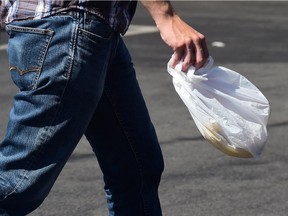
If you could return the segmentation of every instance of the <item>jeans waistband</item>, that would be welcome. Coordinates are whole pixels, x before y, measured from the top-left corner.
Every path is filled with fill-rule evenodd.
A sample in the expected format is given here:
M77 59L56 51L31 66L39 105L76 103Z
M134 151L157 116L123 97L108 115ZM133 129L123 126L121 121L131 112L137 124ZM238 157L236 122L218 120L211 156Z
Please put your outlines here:
M57 12L51 16L70 16L76 19L80 19L81 17L88 18L100 18L102 20L104 19L100 17L102 16L96 13L84 10L78 9L67 9L69 10L65 10L63 11Z
M75 9L68 9L70 10L66 10L58 12L52 15L53 16L70 16L76 19L78 19L82 16L80 15L83 15L89 12L87 12L83 10Z
M86 21L96 19L100 20L101 22L105 22L108 26L108 24L101 16L88 11L77 9L69 9L67 10L61 11L54 14L51 16L70 16L77 20L82 20Z

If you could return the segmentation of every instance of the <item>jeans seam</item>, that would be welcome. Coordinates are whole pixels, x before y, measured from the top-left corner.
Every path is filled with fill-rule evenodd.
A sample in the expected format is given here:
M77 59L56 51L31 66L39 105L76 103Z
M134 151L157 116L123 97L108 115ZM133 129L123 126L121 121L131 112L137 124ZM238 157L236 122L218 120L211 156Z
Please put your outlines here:
M76 43L78 37L79 27L79 23L78 21L74 21L76 24L73 34L75 35L73 36L71 42L70 40L69 50L69 54L71 58L70 60L70 64L69 61L65 67L67 67L67 73L64 74L64 76L68 79L69 79L72 71L75 55Z
M134 144L133 140L129 134L124 121L120 113L117 108L117 106L113 101L113 96L110 94L108 85L107 87L106 85L104 89L104 94L106 94L108 101L111 104L115 114L117 121L118 119L119 125L120 125L127 140L135 158L137 165L139 173L141 184L140 192L143 204L144 214L148 216L149 215L147 206L147 202L144 197L142 192L144 187L144 186L143 168L140 157L138 156L137 152L134 147L133 142Z
M45 62L45 57L47 54L47 52L49 48L50 42L51 44L52 37L54 33L54 31L51 31L50 37L46 39L45 48L41 54L42 55L38 57L38 61L40 66L39 69L39 71L34 78L35 79L34 84L32 87L32 90L35 90L36 89L38 85L39 77L40 77L43 66L44 60Z

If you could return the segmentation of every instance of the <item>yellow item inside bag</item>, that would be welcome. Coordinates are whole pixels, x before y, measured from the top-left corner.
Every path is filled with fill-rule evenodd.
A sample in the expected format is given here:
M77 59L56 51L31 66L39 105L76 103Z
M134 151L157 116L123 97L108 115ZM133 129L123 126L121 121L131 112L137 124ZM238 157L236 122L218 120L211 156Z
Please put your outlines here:
M248 151L242 148L235 147L228 144L227 140L222 136L220 134L221 129L219 124L215 123L212 123L210 129L206 127L204 128L206 129L202 128L203 137L213 145L213 146L221 151L226 154L234 157L245 158L253 158L253 155Z

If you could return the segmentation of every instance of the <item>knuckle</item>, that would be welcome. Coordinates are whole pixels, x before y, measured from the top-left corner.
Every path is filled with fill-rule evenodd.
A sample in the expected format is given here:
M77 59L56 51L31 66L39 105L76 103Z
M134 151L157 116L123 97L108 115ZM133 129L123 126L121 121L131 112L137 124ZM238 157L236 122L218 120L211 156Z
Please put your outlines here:
M185 39L185 43L188 44L192 43L193 41L193 39L189 37L186 37Z
M200 44L201 42L201 38L198 36L194 36L193 40L195 44Z
M199 33L199 37L201 41L205 40L205 36L203 34Z
M205 42L205 36L204 35L199 33L198 35L194 36L194 42L198 44L202 44L200 43Z

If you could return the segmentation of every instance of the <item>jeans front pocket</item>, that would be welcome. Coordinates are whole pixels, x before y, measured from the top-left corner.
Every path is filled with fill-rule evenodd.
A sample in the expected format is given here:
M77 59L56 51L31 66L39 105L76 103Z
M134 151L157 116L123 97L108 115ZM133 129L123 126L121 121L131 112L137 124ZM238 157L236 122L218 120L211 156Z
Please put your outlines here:
M33 90L37 88L37 82L39 78L48 47L54 32L48 29L38 29L29 27L25 27L13 25L8 25L6 29L9 35L8 49L7 49L9 60L11 76L13 81L20 90L21 91L28 91Z

